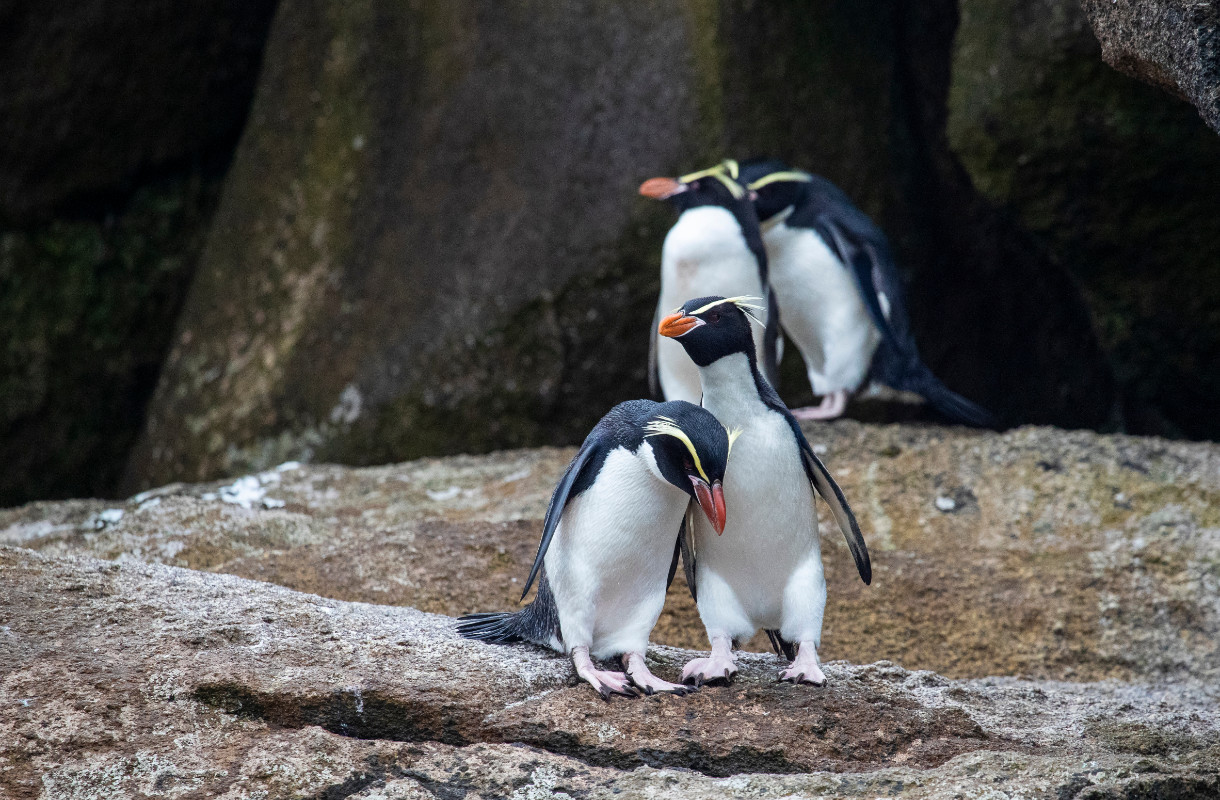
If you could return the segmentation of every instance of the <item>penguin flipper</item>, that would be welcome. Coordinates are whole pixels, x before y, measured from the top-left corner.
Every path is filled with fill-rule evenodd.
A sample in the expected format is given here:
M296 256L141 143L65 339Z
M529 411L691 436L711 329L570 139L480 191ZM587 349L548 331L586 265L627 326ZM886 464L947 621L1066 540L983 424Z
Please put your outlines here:
M867 585L871 584L871 562L867 547L857 521L841 489L809 445L794 418L790 418L790 424L793 428L800 446L803 464L810 483L828 504L848 545L862 580Z
M692 598L697 602L696 577L695 571L696 565L696 554L694 542L694 520L693 516L696 506L692 501L688 506L681 523L673 561L671 564L667 586L671 583L676 573L677 562L680 554L683 565L685 579Z
M900 337L892 325L882 304L874 278L875 269L893 272L892 260L886 258L870 243L856 243L849 238L845 230L824 214L818 220L816 229L825 242L831 247L842 263L851 270L859 294L871 319L881 335L884 342L895 351L906 356L913 354L913 341L908 341L909 337ZM896 297L886 299L892 304L898 301L900 293L894 293Z
M778 365L782 350L782 346L780 338L780 319L778 306L773 288L767 287L767 321L764 329L763 340L763 369L764 375L772 386L778 386Z
M545 516L543 530L536 556L521 596L522 601L528 593L543 564L544 558L570 497L573 487L583 470L594 458L600 449L596 443L586 442L566 470L553 494Z

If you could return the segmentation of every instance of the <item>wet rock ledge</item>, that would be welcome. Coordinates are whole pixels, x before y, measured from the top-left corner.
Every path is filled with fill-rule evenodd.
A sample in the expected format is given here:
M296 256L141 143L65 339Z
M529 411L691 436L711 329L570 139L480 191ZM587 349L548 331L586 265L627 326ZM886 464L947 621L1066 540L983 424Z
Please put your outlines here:
M576 682L564 659L530 648L499 648L457 639L449 613L509 606L532 550L549 489L572 451L553 449L423 461L370 469L292 465L235 481L168 487L118 503L91 501L37 504L0 512L0 797L548 798L553 797L1213 797L1220 793L1220 522L1220 447L1032 428L999 435L919 426L868 426L846 422L807 429L857 508L876 558L875 586L852 584L851 564L832 527L822 532L832 596L824 648L829 684L821 690L774 683L781 662L768 653L745 654L738 681L691 696L604 702ZM672 645L701 647L697 619L677 584L656 639ZM673 675L692 653L662 644L649 653L658 674Z

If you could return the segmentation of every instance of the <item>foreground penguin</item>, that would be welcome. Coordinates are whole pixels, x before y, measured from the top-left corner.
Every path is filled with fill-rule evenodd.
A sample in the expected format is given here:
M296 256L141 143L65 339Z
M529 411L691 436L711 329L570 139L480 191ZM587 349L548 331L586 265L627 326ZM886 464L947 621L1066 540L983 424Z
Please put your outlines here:
M694 572L693 592L711 644L711 657L692 660L685 668L681 679L697 683L731 676L736 670L732 642L747 639L759 628L766 630L777 650L794 659L780 679L821 685L825 681L817 656L826 597L814 497L815 489L828 503L848 545L864 584L871 583L871 563L860 529L840 489L810 447L795 419L758 370L749 321L739 298L703 297L689 301L661 321L658 333L678 341L701 373L704 406L723 424L741 430L741 439L734 453L734 470L724 484L725 501L735 510L723 533L699 519L694 522L694 552L684 556L686 569Z
M461 618L458 629L464 637L498 643L526 641L571 654L577 673L607 699L611 693L635 695L634 685L648 695L656 692L685 693L689 688L655 678L646 667L644 657L649 635L661 612L667 588L674 575L687 520L692 502L702 509L709 530L723 531L728 513L722 486L729 452L734 439L710 413L690 403L637 400L618 404L596 425L565 472L551 498L537 555L521 598L540 575L538 595L528 607L515 613L472 614ZM620 656L626 673L597 669L591 660Z
M842 415L849 397L870 377L891 388L920 395L942 414L955 421L977 426L994 426L995 420L989 412L946 388L921 361L909 324L902 287L885 235L841 190L823 178L793 169L777 160L750 160L740 163L740 180L752 192L769 264L769 280L776 297L784 332L802 354L813 393L823 396L820 406L792 411L800 419L830 419Z
M656 326L662 315L693 295L707 295L768 297L767 258L754 210L746 191L737 181L737 163L728 160L717 167L676 178L657 177L644 182L638 191L645 197L667 201L681 214L666 236L662 252L661 289L651 334L649 374L652 391L670 400L679 399L699 403L700 389L698 373L677 344L657 337ZM758 311L763 327L753 335L765 374L775 380L777 322L772 306Z

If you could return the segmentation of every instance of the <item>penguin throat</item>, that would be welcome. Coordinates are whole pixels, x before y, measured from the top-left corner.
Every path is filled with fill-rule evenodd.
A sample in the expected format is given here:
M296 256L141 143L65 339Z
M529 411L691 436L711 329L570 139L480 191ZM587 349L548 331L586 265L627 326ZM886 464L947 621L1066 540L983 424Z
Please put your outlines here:
M699 368L703 392L702 405L718 417L722 424L731 426L739 424L738 419L766 409L761 399L758 383L761 378L753 361L746 353L733 353Z

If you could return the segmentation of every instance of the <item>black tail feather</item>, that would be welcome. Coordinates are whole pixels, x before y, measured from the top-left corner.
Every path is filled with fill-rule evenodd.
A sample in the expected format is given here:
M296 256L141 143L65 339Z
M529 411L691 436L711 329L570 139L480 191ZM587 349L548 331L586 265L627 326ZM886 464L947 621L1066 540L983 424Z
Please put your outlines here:
M791 661L795 659L797 650L796 645L783 639L778 630L774 629L764 629L776 654L781 655Z
M959 395L946 387L922 362L917 362L901 388L914 392L924 397L932 407L946 417L955 422L982 428L996 428L999 420L988 410Z
M547 577L543 569L537 596L527 607L516 612L473 613L460 617L457 626L458 633L465 638L497 644L508 644L526 642L553 648L562 641L557 610Z

